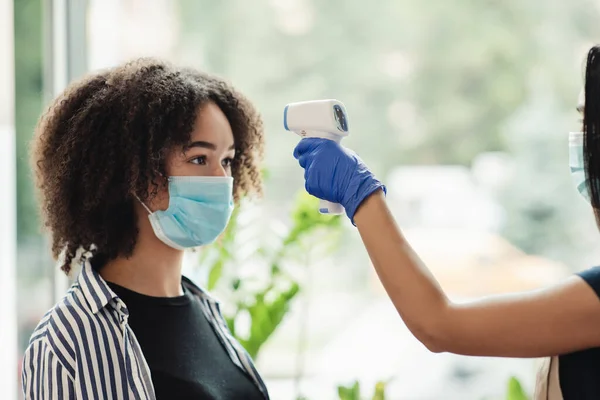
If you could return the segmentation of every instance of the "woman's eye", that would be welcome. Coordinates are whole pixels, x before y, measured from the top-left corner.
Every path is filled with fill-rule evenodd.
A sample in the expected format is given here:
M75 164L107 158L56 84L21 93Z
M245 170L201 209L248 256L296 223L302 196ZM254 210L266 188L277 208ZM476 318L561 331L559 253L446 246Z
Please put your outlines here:
M230 167L233 161L233 159L231 158L228 158L224 159L222 163L223 163L223 166L228 167Z
M200 156L192 159L191 162L194 164L201 165L205 165L206 163L206 156Z

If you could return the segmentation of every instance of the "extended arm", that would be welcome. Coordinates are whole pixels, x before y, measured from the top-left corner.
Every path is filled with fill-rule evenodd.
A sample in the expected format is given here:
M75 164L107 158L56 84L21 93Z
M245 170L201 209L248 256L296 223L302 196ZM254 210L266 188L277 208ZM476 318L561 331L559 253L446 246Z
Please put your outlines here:
M397 310L413 334L432 351L438 352L443 351L467 355L521 357L534 357L554 355L582 349L600 346L600 301L590 286L580 277L572 277L555 286L536 291L489 298L462 304L455 304L448 300L433 276L415 253L402 235L388 209L383 194L380 190L367 198L355 214L354 220L380 279Z
M386 204L383 185L376 179L356 154L331 141L320 139L303 139L295 150L295 156L305 170L306 190L317 197L344 205L349 217L357 227L382 284L403 320L414 335L432 351L483 356L534 357L554 355L592 347L600 346L600 302L594 290L580 277L573 277L558 285L538 291L502 296L496 296L464 304L455 304L449 300L435 279L402 235Z

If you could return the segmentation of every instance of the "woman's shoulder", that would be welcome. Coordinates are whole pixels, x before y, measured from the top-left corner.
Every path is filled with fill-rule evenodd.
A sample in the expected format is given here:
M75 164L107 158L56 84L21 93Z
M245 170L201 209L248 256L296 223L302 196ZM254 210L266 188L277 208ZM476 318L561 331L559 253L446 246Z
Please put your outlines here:
M69 307L65 297L45 313L33 331L23 357L24 365L51 361L52 359L56 359L66 372L72 379L75 375L77 336L68 333L72 329L67 329L62 319L64 315L65 309Z
M26 352L39 352L43 350L57 355L64 365L75 364L77 352L83 342L90 342L93 337L102 337L101 330L106 334L110 328L109 324L115 324L114 320L110 320L107 313L101 312L94 312L86 300L77 284L74 284L60 301L45 313L31 335Z
M35 375L35 369L44 368L42 373L60 373L72 380L76 379L76 368L82 357L89 361L99 354L107 354L111 343L113 348L120 348L120 344L114 342L119 340L118 330L119 326L118 318L102 309L97 309L92 306L93 299L88 299L77 281L63 297L49 310L45 313L33 331L23 358L23 371L31 377ZM54 365L50 369L43 367L48 365Z
M52 329L64 319L65 312L68 308L72 308L72 301L67 298L71 296L71 290L65 296L43 315L32 333L30 340L30 344L35 341L44 340Z
M600 298L600 265L595 267L589 268L582 271L577 272L576 275L583 279L594 291Z

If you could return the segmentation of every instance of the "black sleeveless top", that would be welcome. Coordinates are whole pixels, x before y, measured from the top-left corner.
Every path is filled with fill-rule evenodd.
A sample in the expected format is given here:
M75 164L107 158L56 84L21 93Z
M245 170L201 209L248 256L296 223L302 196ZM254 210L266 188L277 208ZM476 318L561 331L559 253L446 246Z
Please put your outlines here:
M559 380L562 393L565 400L583 400L600 399L600 348L593 348L559 356ZM587 282L600 298L600 267L595 267L576 274Z

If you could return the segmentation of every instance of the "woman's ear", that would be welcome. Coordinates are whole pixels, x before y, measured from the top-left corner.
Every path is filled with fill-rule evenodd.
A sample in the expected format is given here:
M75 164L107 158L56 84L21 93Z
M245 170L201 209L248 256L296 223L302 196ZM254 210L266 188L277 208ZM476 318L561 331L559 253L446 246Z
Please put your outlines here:
M167 209L169 205L169 187L168 183L169 181L167 177L161 174L155 183L151 185L148 198L146 205L153 211L163 210L163 211Z
M132 193L132 195L134 203L134 207L137 208L140 206L144 208L149 213L151 213L151 211L143 199L139 197L136 193Z
M149 214L159 210L167 210L169 203L169 199L168 184L169 180L167 176L160 171L156 170L153 176L148 176L149 182L145 193L141 193L138 191L132 191L131 194L137 204L140 208L145 210L144 212Z

